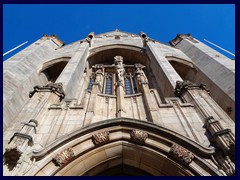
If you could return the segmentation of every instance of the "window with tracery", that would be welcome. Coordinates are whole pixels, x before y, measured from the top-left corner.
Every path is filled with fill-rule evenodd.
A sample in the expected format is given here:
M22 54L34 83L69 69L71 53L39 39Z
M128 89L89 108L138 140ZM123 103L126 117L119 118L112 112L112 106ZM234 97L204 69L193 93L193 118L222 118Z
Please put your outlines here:
M124 92L125 92L125 95L129 95L138 93L140 92L140 88L138 84L141 84L142 81L146 82L147 80L142 68L146 67L144 65L138 64L128 65L122 64L122 57L120 56L115 56L117 57L121 57L120 60L115 60L115 64L110 65L96 64L92 67L92 75L89 81L88 87L88 91L91 91L93 84L97 84L98 86L98 92L103 94L112 95L116 95L117 87L120 86L122 87Z

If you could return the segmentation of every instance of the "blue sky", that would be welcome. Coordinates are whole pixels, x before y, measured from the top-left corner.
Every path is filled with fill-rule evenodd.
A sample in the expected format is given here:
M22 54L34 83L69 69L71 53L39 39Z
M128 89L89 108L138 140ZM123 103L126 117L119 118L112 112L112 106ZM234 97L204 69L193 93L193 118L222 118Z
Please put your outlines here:
M181 4L177 5L159 4L121 4L116 5L106 4L91 5L83 4L49 4L43 5L33 4L29 5L25 4L3 4L3 51L4 53L28 40L27 44L3 57L4 61L37 40L44 34L52 35L57 34L59 38L67 44L71 43L84 38L91 32L98 34L111 31L118 29L122 31L137 34L142 30L150 37L164 43L167 43L174 38L179 33L184 34L189 33L194 37L212 47L213 46L204 41L204 38L214 43L235 54L235 4L195 4L191 5ZM214 49L231 58L234 57L216 48Z

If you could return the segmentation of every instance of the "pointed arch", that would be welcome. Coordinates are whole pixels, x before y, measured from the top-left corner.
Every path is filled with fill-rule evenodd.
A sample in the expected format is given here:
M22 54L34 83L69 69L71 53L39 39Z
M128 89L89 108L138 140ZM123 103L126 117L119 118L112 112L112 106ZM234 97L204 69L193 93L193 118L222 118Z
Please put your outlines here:
M53 142L42 150L37 151L33 151L32 158L33 158L40 162L41 167L37 166L35 172L33 168L33 175L98 175L109 169L121 165L133 167L152 175L171 175L175 176L184 175L222 175L214 166L209 164L207 161L216 150L213 148L207 148L182 135L165 128L155 125L151 123L128 118L116 118L106 121L102 121L80 129ZM60 152L70 147L74 152L74 157L70 158L63 166L56 166L52 160ZM191 152L195 156L188 163L172 153L173 144L184 148L187 152ZM93 135L107 130L110 138L98 144L94 143ZM139 141L131 135L134 129L148 134L148 136L145 141Z

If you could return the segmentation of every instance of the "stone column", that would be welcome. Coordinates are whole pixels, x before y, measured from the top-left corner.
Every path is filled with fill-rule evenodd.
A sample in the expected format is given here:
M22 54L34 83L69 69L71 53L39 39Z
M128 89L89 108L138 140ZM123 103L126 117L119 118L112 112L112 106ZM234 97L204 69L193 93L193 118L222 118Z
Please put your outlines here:
M104 69L103 65L97 65L92 67L95 69L93 76L95 77L95 81L92 86L91 92L89 96L88 103L86 110L84 121L84 126L86 126L90 124L92 119L95 114L97 106L96 99L97 101L97 94L102 92L103 87L104 73Z
M159 116L157 110L158 112L158 107L155 100L153 98L149 88L148 81L142 69L146 66L139 64L135 64L136 72L135 70L135 75L139 88L140 86L141 91L143 94L144 102L146 106L146 113L148 117L148 120L152 122L159 120Z
M217 165L222 167L222 168L226 173L228 175L234 175L235 173L235 133L235 125L230 117L226 114L224 112L218 104L208 95L208 91L205 86L206 85L200 84L195 84L188 81L177 81L175 91L175 95L182 99L182 101L186 102L193 103L199 111L204 119L205 127L209 135L208 137L213 146L214 146L218 149L214 156L216 159Z
M160 49L156 46L154 42L150 41L148 41L146 46L147 54L151 62L151 64L150 65L153 73L157 78L157 83L161 85L160 87L165 97L170 97L174 95L174 90L176 83L176 81L180 81L182 80L181 78L168 61L163 55L161 52L161 49Z
M87 58L89 46L89 43L87 42L82 42L79 47L79 49L72 57L56 81L57 82L63 82L63 88L66 94L66 98L70 99L71 98L77 98L78 94L77 90L79 90L79 87L81 83L81 78L83 75Z
M5 150L4 155L4 164L8 166L9 171L6 171L5 174L12 175L24 175L26 169L29 170L28 168L32 162L30 159L29 153L31 153L32 147L36 145L34 139L38 134L38 129L44 126L40 120L45 120L40 118L39 117L43 114L44 110L46 112L49 105L59 103L61 99L65 98L65 94L62 88L62 83L50 83L44 86L35 86L33 92L32 90L29 94L30 99L21 112L20 112L16 122L18 123L18 130L14 129L7 132L12 133L4 136L4 146ZM28 163L24 165L24 163L27 159ZM25 168L22 168L23 165Z

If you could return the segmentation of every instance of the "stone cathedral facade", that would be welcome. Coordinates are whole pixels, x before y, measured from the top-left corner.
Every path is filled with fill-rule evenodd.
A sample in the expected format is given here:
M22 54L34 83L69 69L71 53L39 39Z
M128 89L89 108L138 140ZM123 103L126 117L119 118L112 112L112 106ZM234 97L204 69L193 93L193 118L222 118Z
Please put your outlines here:
M66 45L55 35L51 36L45 35L29 46L3 63L3 175L20 176L115 176L121 175L141 176L231 176L235 174L235 61L228 58L188 34L184 35L178 34L168 45L151 38L144 33L134 34L117 30L97 35L91 33L84 39Z

